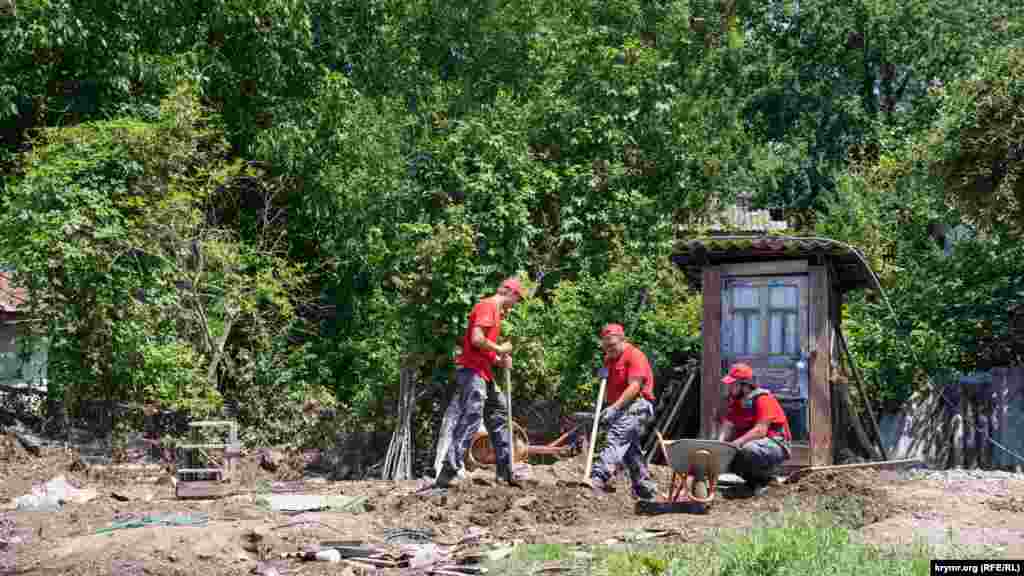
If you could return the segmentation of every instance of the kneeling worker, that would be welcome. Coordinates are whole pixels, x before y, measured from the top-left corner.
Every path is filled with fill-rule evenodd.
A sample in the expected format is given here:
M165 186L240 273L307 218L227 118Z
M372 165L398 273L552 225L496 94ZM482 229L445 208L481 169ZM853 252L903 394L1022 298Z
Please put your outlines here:
M651 480L643 458L641 440L646 425L653 419L654 381L652 370L646 357L638 348L625 341L623 326L610 323L601 330L602 347L605 353L604 364L608 372L606 387L606 398L609 405L602 413L600 421L608 426L606 437L607 443L591 473L591 484L596 490L610 491L609 481L620 463L624 466L630 478L634 494L638 499L649 500L656 496L656 484Z
M767 390L760 388L754 380L751 367L745 363L733 364L722 382L731 386L728 408L718 440L731 443L740 450L731 463L730 472L742 477L754 495L762 495L776 470L790 457L791 433L786 416L777 399Z

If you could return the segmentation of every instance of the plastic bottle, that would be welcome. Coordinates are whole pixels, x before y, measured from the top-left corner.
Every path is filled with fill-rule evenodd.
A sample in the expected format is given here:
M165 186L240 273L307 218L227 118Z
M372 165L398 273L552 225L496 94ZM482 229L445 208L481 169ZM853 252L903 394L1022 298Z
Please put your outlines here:
M339 551L335 549L328 549L319 551L315 555L315 559L318 561L323 561L331 563L340 563L341 559L341 555Z

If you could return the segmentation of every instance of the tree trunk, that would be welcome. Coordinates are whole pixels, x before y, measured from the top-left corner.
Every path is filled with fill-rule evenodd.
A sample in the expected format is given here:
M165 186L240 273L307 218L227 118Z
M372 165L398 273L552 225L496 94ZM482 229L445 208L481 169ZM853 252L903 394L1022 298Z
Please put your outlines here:
M207 381L210 386L216 387L217 383L217 369L220 363L226 343L236 317L234 316L228 316L225 320L224 330L220 337L215 341L213 350L211 350L211 358L207 373Z

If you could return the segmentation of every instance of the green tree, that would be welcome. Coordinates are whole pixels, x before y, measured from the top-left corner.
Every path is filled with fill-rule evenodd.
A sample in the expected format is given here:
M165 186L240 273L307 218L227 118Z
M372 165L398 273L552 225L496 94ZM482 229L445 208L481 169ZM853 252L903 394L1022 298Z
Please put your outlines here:
M156 123L128 118L47 131L23 161L24 176L5 194L0 244L15 273L15 280L28 288L32 315L45 320L44 336L50 344L50 382L72 408L82 398L161 403L202 413L219 409L222 397L238 379L240 353L267 350L295 321L293 293L301 291L305 278L302 268L286 261L270 246L243 244L232 231L218 228L206 210L225 200L224 192L245 169L236 162L226 162L226 148L215 120L199 104L190 86L183 86L163 102Z

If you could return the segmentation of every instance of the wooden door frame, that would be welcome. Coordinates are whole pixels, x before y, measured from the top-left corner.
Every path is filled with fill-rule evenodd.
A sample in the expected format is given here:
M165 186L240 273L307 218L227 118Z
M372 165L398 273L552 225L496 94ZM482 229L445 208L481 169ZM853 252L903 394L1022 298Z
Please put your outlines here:
M755 276L759 275L782 276L802 273L806 270L809 295L808 342L810 360L808 390L808 412L809 446L794 446L790 459L783 464L787 467L830 465L833 461L832 448L832 418L829 376L831 357L831 315L830 300L832 296L828 269L823 266L809 266L795 262L781 263L776 267L761 264L741 265L728 265L728 276ZM718 422L721 413L721 339L723 266L707 266L702 269L703 327L700 436L704 438L717 438Z

